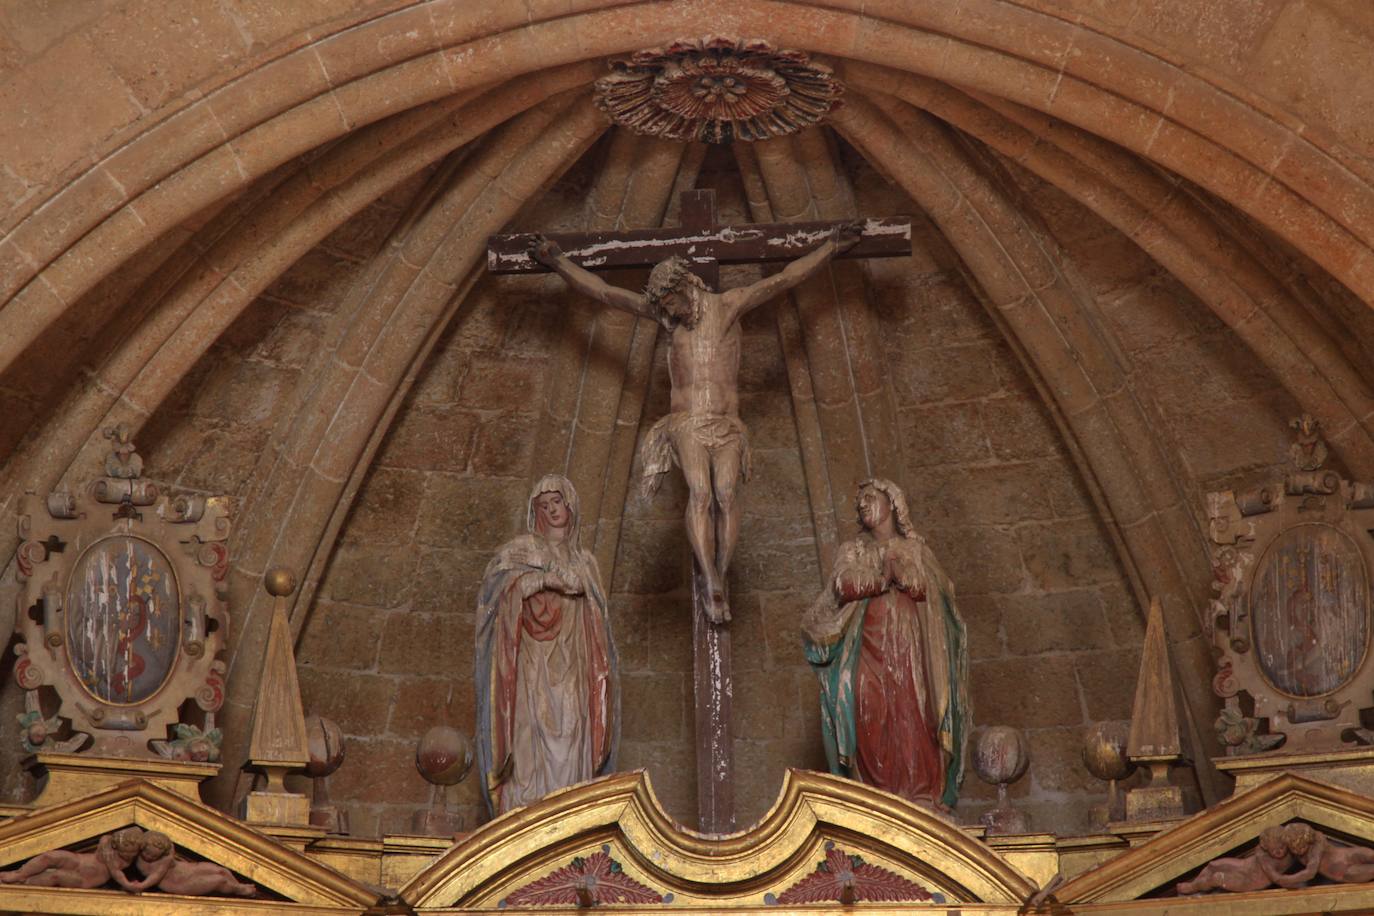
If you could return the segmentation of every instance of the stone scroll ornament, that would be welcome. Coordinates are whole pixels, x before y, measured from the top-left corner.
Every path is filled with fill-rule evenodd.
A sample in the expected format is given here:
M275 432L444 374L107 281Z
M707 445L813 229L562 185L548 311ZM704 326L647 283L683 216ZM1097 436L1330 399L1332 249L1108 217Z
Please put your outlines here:
M42 499L27 494L20 505L17 575L20 587L16 681L29 692L21 741L28 752L83 752L101 756L158 757L209 762L218 760L220 733L212 721L223 700L225 663L219 658L227 633L226 583L229 522L226 497L165 496L153 482L141 479L142 463L123 426L105 431L113 446L103 476L72 492L55 492ZM57 709L43 709L43 687L56 696Z
M570 864L509 894L501 903L500 907L557 906L575 905L583 908L606 904L656 904L671 903L673 894L664 895L625 874L619 862L610 856L610 845L603 845L601 850L590 855L574 857Z
M789 905L835 903L848 906L861 901L878 902L900 902L904 901L944 903L943 895L933 893L921 885L885 869L864 861L860 856L842 852L831 840L825 843L826 854L815 870L778 895L767 893L763 899L767 905Z
M1361 726L1360 711L1371 706L1374 672L1371 661L1370 570L1374 560L1374 485L1350 481L1325 466L1327 450L1316 421L1307 415L1294 420L1293 469L1282 478L1246 489L1208 494L1215 597L1206 618L1218 658L1213 689L1225 702L1215 728L1229 755L1320 751L1374 741L1374 734Z
M729 143L735 140L753 141L788 135L818 123L836 106L844 88L828 67L812 62L804 52L774 49L767 41L709 37L698 40L684 40L638 52L631 57L611 62L612 73L596 82L595 102L615 123L641 134L685 142Z

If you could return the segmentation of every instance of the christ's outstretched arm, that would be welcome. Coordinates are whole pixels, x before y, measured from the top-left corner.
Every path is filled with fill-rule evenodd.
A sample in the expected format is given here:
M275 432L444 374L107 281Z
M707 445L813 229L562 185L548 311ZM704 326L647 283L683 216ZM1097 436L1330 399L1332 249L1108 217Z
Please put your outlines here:
M606 305L626 311L641 317L653 319L657 317L642 295L608 284L592 273L577 265L561 251L557 244L541 236L537 238L529 251L535 260L556 272L574 289Z
M744 314L796 286L815 273L837 254L847 250L859 242L861 235L862 223L855 222L837 226L828 239L813 251L791 262L782 270L749 286L730 291L726 295L732 300L733 312L732 319L737 319Z

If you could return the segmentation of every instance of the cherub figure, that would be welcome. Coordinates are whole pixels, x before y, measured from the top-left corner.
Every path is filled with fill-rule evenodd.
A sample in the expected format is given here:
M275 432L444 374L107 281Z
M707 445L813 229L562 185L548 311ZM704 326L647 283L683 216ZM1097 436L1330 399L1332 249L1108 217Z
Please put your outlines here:
M1295 862L1286 842L1284 827L1269 827L1261 833L1258 847L1245 856L1219 858L1209 862L1194 880L1177 883L1178 894L1189 895L1214 890L1233 892L1249 892L1263 890L1283 882L1284 874Z
M56 737L61 728L61 720L58 716L44 717L39 703L37 690L26 691L25 700L26 711L16 717L20 727L20 744L25 753L36 753L42 751L65 753L73 752L89 738L89 734L78 732L64 740L59 741Z
M114 875L116 882L127 891L138 893L154 888L167 893L191 896L222 895L249 897L256 896L257 890L253 884L238 881L228 869L211 862L191 862L177 857L173 843L167 835L158 831L150 831L143 838L141 849L134 863L136 868L144 877L138 881L131 881L121 870Z
M1295 440L1290 447L1290 457L1299 470L1312 471L1319 469L1327 459L1328 449L1320 434L1320 423L1308 414L1303 415L1290 421L1290 427L1296 431Z
M97 848L93 851L81 853L58 849L35 856L19 869L0 873L0 884L24 884L29 886L92 889L101 887L113 879L124 878L123 872L138 856L143 840L143 831L137 827L129 827L101 837Z
M136 452L127 426L122 423L104 430L104 436L112 441L112 452L107 456L105 468L108 477L125 479L135 479L141 476L142 459Z
M1276 880L1279 885L1286 888L1302 887L1318 875L1339 883L1365 883L1374 880L1374 850L1346 845L1331 839L1307 823L1294 822L1283 827L1283 834L1286 845L1303 865L1302 869L1292 874L1285 874Z

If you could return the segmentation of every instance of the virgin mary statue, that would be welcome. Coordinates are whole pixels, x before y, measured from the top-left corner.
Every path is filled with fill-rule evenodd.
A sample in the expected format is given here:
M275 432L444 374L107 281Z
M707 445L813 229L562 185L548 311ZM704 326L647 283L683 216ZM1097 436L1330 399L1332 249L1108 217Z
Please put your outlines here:
M954 588L927 546L912 526L903 492L891 481L873 478L860 485L856 502L862 533L840 547L830 582L802 621L807 656L820 680L822 728L830 770L930 806L953 808L962 779L969 722L967 690L968 656L964 624L954 604Z
M504 544L485 570L477 611L476 676L478 762L488 809L494 816L535 801L553 791L613 771L619 728L618 678L606 601L593 554L580 548L578 537L578 500L570 480L559 475L547 475L536 484L529 497L526 533Z

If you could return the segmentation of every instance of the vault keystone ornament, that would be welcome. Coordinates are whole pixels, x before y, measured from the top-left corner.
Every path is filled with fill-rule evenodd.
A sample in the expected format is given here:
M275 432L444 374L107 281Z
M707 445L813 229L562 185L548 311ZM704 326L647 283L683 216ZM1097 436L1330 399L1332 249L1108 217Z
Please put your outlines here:
M615 122L637 133L686 142L728 143L736 140L753 141L788 135L817 123L835 106L844 88L828 67L811 62L807 54L792 50L776 50L766 41L709 37L698 40L681 40L664 47L643 50L626 59L611 61L612 74L597 81L595 91L596 104Z

